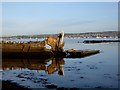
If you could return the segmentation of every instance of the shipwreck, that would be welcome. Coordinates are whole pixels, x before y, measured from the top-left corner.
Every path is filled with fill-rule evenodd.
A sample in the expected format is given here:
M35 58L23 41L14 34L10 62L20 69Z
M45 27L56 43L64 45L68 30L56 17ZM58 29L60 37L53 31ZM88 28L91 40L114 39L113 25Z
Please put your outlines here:
M10 42L12 41L7 42L3 41L0 43L0 47L2 51L2 56L3 60L5 58L31 58L29 59L33 58L36 59L45 58L43 59L56 57L65 58L79 58L100 53L100 51L98 50L78 50L74 49L64 50L63 48L65 44L64 40L63 42L64 37L64 33L60 33L54 37L48 36L42 41L38 41L22 42ZM51 49L46 48L46 44L52 47L51 48Z

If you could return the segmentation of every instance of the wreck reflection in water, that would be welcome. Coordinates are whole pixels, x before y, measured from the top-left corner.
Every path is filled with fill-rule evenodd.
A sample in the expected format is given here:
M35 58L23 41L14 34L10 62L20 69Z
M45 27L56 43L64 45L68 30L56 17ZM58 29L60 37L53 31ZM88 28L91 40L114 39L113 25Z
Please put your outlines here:
M52 58L50 59L45 59L47 60L40 59L42 60L38 59L34 60L35 59L6 59L2 60L2 69L5 70L17 70L15 69L20 70L22 70L28 68L26 69L35 70L39 70L37 71L43 70L48 74L53 74L54 72L58 72L59 75L64 75L64 70L63 66L65 63L64 59L62 58Z
M56 72L58 72L59 75L64 75L64 69L63 67L65 63L64 58L59 58L61 57L57 58L59 57L53 57L55 58L41 59L3 59L2 62L2 70L21 70L25 69L34 70L39 70L37 71L43 70L48 74L52 74ZM83 57L80 58L83 58L91 55L87 55Z

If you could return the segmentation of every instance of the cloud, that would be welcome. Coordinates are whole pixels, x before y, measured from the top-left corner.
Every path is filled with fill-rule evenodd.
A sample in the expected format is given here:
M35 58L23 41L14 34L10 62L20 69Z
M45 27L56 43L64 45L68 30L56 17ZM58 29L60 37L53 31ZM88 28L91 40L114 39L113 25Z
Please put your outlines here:
M66 20L68 19L64 20L49 20L45 22L44 21L44 26L51 27L69 27L74 26L83 25L91 23L92 23L96 22L92 20L90 21L91 20L87 21L80 21L72 19Z
M31 35L35 34L48 33L56 33L60 31L61 30L63 30L68 33L69 32L77 33L78 31L78 33L82 32L95 31L105 30L116 29L117 26L115 26L114 22L105 21L107 22L102 21L88 20L83 20L85 21L81 20L82 21L74 19L55 20L55 19L39 21L41 20L25 20L21 19L23 20L17 19L4 19L3 22L3 35Z

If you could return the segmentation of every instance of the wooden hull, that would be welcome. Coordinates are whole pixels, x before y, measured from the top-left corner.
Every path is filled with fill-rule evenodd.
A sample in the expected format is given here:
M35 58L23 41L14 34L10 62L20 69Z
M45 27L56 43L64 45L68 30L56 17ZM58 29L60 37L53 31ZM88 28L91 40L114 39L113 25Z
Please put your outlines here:
M80 50L76 50L72 49L66 50L62 52L56 52L58 51L54 52L56 51L53 52L51 49L47 49L45 46L45 42L43 41L41 42L36 42L20 43L9 43L11 42L7 43L4 43L4 42L0 44L0 47L2 51L2 56L3 60L5 58L10 58L21 59L19 58L23 59L21 58L32 59L41 59L39 58L46 59L55 57L66 58L79 58L95 54L99 53L99 50L88 50L84 51Z
M15 52L16 51L11 52L13 51L7 52L3 50L2 52L2 56L3 60L5 58L16 58L14 59L18 58L18 59L22 58L29 59L40 59L40 58L44 59L56 57L65 58L79 58L88 56L96 54L100 52L99 50L91 50L79 51L81 50L73 51L69 51L67 50L63 52L53 52L50 50L42 50L38 52L39 51L35 52L17 52L19 51Z

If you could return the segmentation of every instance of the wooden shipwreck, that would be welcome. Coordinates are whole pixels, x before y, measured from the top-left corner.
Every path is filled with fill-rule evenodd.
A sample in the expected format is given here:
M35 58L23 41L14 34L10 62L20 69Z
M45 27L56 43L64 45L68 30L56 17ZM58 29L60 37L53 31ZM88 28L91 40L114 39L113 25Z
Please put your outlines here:
M63 32L62 34L60 33L59 35L53 38L54 37L46 37L44 41L40 41L32 42L34 41L28 42L6 42L2 41L0 44L0 45L2 52L2 58L32 58L36 59L43 58L61 57L62 58L78 58L91 55L99 53L99 50L84 50L86 51L71 49L67 50L63 50L64 45L65 43L63 42L64 34ZM47 44L51 46L51 49L47 49L46 47L46 43Z

